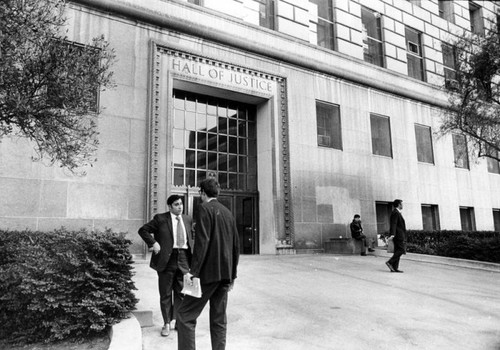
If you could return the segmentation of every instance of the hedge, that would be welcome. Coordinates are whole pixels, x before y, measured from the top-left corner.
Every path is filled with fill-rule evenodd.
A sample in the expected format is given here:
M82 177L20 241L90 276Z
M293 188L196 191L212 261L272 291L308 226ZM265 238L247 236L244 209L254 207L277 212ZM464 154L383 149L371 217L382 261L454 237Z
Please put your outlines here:
M493 231L461 231L449 230L437 231L407 230L407 252L416 253L475 260L489 262L500 263L500 233Z
M28 343L41 341L48 342L67 339L77 340L100 334L122 319L136 306L137 300L133 292L136 289L132 280L132 257L128 249L132 242L109 230L103 232L69 231L63 228L52 232L8 231L0 231L0 325L0 338L8 341Z

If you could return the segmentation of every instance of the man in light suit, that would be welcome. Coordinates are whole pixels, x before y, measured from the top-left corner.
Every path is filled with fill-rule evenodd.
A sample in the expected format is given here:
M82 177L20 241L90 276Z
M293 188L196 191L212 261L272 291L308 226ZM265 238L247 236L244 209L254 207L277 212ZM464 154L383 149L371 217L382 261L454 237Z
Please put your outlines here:
M210 329L212 350L224 350L226 345L226 327L227 321L226 312L228 293L232 288L234 281L237 276L237 266L239 258L239 240L236 222L230 211L217 200L219 185L215 179L208 178L200 184L200 193L203 203L199 206L195 232L196 240L189 278L196 277L200 278L202 294L201 298L196 298L186 294L178 312L178 350L195 350L195 331L197 319L208 301L210 301Z
M160 300L160 306L164 323L161 332L161 336L168 336L170 332L171 322L174 326L174 321L177 317L177 310L183 298L181 292L183 285L183 278L184 274L188 273L194 244L192 232L192 219L187 215L182 214L183 210L183 204L182 197L178 195L171 195L167 200L169 211L164 213L155 215L153 219L141 227L138 232L141 237L149 247L153 249L153 253L151 257L150 267L157 271ZM172 304L172 292L174 292L174 304Z
M403 206L402 200L396 199L393 203L394 210L391 214L390 219L390 235L393 236L394 249L394 253L392 257L386 263L391 272L396 272L403 273L403 271L399 270L399 265L400 257L404 254L406 254L406 230L405 221L401 213Z

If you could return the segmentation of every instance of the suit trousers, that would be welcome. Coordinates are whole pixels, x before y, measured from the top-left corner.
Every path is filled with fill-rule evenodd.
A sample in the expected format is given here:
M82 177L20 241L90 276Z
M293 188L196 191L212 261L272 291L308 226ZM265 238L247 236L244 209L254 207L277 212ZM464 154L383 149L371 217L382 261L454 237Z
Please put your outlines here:
M160 307L164 323L166 324L177 318L177 310L182 301L183 297L181 293L180 293L183 287L183 276L189 269L188 259L185 250L181 249L173 249L166 267L163 271L158 271L158 283L160 298ZM172 294L174 294L174 300L172 300Z
M404 246L402 246L399 244L395 244L394 247L394 251L393 255L388 261L393 267L395 270L399 270L399 264L400 258L405 252Z
M178 350L196 350L195 339L195 330L198 318L208 301L210 301L210 330L212 350L224 350L226 345L227 318L226 313L228 294L230 284L226 280L213 283L205 284L201 284L202 294L202 298L196 298L186 295L178 311L177 327L178 329Z

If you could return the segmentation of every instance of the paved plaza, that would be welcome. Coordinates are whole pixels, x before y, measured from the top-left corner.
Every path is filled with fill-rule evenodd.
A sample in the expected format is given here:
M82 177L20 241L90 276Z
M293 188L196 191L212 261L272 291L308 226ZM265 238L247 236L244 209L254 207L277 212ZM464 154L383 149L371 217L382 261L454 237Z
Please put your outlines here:
M405 273L390 273L384 263L388 258L379 255L359 256L327 255L291 255L287 256L242 256L234 290L229 294L227 350L238 350L393 349L433 349L500 350L500 269L493 271L406 260L403 255L400 267ZM146 263L137 263L135 279L139 301L138 310L153 310L154 327L143 327L143 350L177 349L177 335L174 330L168 338L159 336L162 322L158 304L157 275ZM207 306L197 323L197 349L204 350L210 349L210 339Z

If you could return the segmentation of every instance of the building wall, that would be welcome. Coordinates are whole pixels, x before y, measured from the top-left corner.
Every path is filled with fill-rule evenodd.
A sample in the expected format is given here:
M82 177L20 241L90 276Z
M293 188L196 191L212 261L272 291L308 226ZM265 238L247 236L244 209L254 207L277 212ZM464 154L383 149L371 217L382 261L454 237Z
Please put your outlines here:
M471 164L471 170L455 169L451 137L433 137L435 165L417 162L414 123L426 125L437 131L442 106L446 105L446 96L438 88L443 83L441 44L451 33L468 27L468 11L461 2L455 2L456 19L454 25L437 16L437 1L421 1L420 7L405 1L358 1L338 0L334 2L336 50L331 51L310 43L310 21L315 19L308 1L276 1L277 31L259 27L256 1L228 1L221 7L222 1L205 1L205 8L180 1L135 1L115 0L108 3L82 0L71 4L68 10L68 35L71 40L85 43L102 33L116 51L117 61L114 65L116 88L102 93L100 103L104 109L99 119L101 145L97 154L98 162L83 176L74 176L58 168L31 161L32 146L24 139L4 138L0 144L0 228L46 230L59 227L99 229L110 228L128 233L135 253L145 251L136 231L150 217L151 175L149 143L151 132L153 68L153 44L188 51L196 56L276 76L286 82L286 92L277 91L257 102L260 116L271 118L259 124L261 136L268 141L261 144L262 158L274 165L259 171L259 191L265 191L260 204L261 253L270 253L287 239L286 234L283 176L283 156L289 163L292 227L295 249L318 249L330 237L344 236L354 213L361 213L367 234L376 235L375 202L403 198L405 205L404 214L409 229L422 229L421 204L439 205L441 229L460 229L459 206L475 207L477 230L493 230L492 208L500 208L500 175L488 173L484 161ZM362 46L360 10L364 5L383 14L386 61L386 69L362 62ZM317 147L316 100L340 105L343 150ZM405 23L425 32L424 39L427 83L407 78L405 44L400 35ZM374 156L371 149L370 112L390 117L393 158ZM159 132L166 154L169 131L168 112L168 94L171 90L166 79L165 92L160 106L166 111L159 120ZM286 113L287 154L282 153L280 114ZM166 209L164 198L168 190L168 180L160 178L159 212ZM485 16L494 13L496 4L475 1L483 6ZM158 167L168 176L168 157L159 156ZM221 88L237 90L234 86L221 84ZM253 96L254 92L241 90L242 95ZM194 79L194 83L204 85L209 83ZM287 101L282 107L277 100Z

